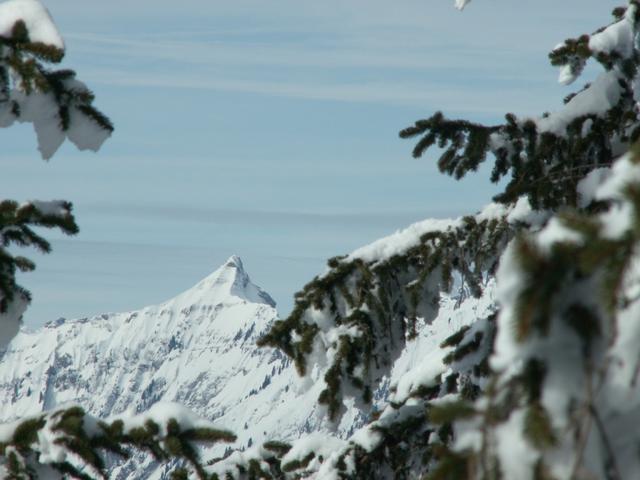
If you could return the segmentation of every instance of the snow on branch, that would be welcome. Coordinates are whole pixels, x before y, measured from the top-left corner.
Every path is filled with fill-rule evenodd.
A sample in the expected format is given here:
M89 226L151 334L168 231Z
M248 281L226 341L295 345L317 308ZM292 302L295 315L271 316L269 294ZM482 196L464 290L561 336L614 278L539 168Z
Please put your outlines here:
M355 398L364 410L368 410L372 392L389 370L408 339L415 337L418 325L432 322L438 313L440 293L451 291L456 276L467 291L477 298L482 294L487 277L494 271L501 250L520 228L544 221L548 217L543 212L533 213L526 199L509 208L494 203L478 214L451 221L429 220L415 224L404 230L345 256L330 259L328 271L308 284L297 294L295 308L288 318L276 322L270 331L260 340L260 344L277 347L293 358L300 373L304 375L323 371L325 387L318 400L327 407L330 418L335 419L341 415L343 398Z
M327 479L392 478L402 479L419 478L437 464L438 452L451 441L452 431L446 423L447 415L469 408L464 402L471 402L478 397L489 373L488 359L495 332L495 318L492 299L493 285L490 285L482 308L474 298L465 300L483 318L465 317L466 325L453 335L449 335L449 318L447 314L441 316L433 330L440 345L428 351L424 358L413 367L402 374L392 386L389 397L365 425L357 429L346 438L339 438L330 433L316 433L286 442L272 441L210 461L207 470L221 479L226 478L235 480L254 478L289 480L303 478Z
M64 43L45 7L38 0L10 0L0 4L0 127L8 127L16 121L32 123L36 132L40 153L44 159L50 159L66 138L82 150L98 150L113 131L113 126L107 117L93 106L94 95L85 84L75 78L75 72L68 70L49 70L46 65L59 63L64 55Z
M30 293L16 283L16 271L31 271L36 267L32 261L25 257L13 254L8 248L12 246L21 247L33 247L44 253L48 253L51 247L48 241L34 231L33 227L57 228L65 234L72 235L78 232L78 228L72 213L72 204L65 201L33 201L22 204L10 200L0 201L0 347L4 346L17 332L21 322L21 318L30 301Z
M217 429L211 422L204 420L177 404L159 403L143 414L137 415L124 414L104 421L86 414L81 407L75 406L62 408L0 426L0 473L3 478L40 478L62 479L70 477L89 480L109 478L109 472L117 462L128 459L135 449L146 451L158 461L178 460L187 465L201 479L208 478L200 461L195 443L233 442L236 436L229 432ZM187 474L184 468L178 467L173 478L186 478Z
M13 36L13 31L17 22L22 22L28 33L29 38L32 43L39 43L51 46L61 50L65 48L64 42L47 9L37 0L9 0L0 4L0 36L9 39Z
M596 80L579 91L567 96L563 109L536 117L519 117L511 113L506 115L504 124L488 126L465 120L450 120L439 112L401 131L401 138L419 138L412 155L417 158L435 145L444 149L438 162L439 170L458 179L475 170L490 155L495 158L491 179L495 183L506 177L510 177L503 192L495 197L496 202L513 203L526 194L534 208L557 208L564 205L577 206L576 184L593 169L610 165L612 159L624 153L640 136L640 118L637 106L640 95L637 79L638 63L638 22L640 17L637 1L631 1L629 7L614 10L615 22L593 34L567 40L550 53L551 64L561 68L561 81L569 84L578 77L589 59L595 59L605 70Z
M587 181L583 188L585 194L601 202L598 212L570 210L557 214L540 230L523 234L511 242L501 258L496 278L499 312L496 323L496 340L488 362L491 374L484 394L450 417L455 433L452 448L445 449L444 462L456 462L474 474L469 479L485 478L497 467L506 478L535 478L542 471L550 479L584 478L627 479L640 472L640 460L632 446L640 443L640 436L632 427L640 418L640 357L637 346L640 342L640 331L637 320L640 313L638 254L640 243L640 151L635 146L630 153L617 160L612 168Z

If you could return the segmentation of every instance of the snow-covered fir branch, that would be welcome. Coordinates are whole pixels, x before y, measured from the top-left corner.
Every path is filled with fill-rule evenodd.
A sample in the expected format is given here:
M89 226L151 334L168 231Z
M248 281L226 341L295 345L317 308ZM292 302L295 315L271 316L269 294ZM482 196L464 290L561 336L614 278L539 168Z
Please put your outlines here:
M82 151L87 149L97 151L113 131L113 126L107 117L93 106L94 95L83 82L77 80L73 70L50 70L47 65L59 63L64 55L64 43L46 8L37 0L10 0L0 4L0 127L10 127L15 121L32 123L37 136L39 151L44 159L50 159L66 138Z
M236 438L232 433L216 428L213 424L198 417L180 405L156 403L149 411L138 415L124 414L103 421L89 415L79 406L62 408L8 424L0 425L0 456L4 461L0 463L0 475L4 478L44 478L51 479L76 478L80 479L109 478L109 472L117 462L128 459L135 448L145 451L159 461L174 459L182 460L200 479L206 479L207 475L199 459L195 443L231 442ZM182 468L175 471L174 478L186 478L188 471Z

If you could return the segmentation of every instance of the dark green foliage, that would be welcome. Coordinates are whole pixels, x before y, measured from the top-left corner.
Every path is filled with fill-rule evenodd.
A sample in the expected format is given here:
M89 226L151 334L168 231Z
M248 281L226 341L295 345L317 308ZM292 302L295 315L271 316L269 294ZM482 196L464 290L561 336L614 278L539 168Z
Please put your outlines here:
M414 147L413 156L418 159L431 147L437 143L438 147L446 149L438 162L440 170L459 179L470 170L476 170L485 157L489 148L489 139L491 134L500 130L499 126L488 127L464 120L447 120L441 112L436 112L433 116L427 119L417 121L414 126L406 128L400 132L401 138L409 138L425 134Z
M295 360L298 371L303 375L306 371L306 360L321 330L310 318L314 315L329 315L337 325L356 329L357 335L341 335L332 346L336 351L333 362L325 376L326 387L319 397L319 402L327 405L330 417L337 418L341 410L343 382L361 392L361 399L368 404L372 392L381 377L388 369L407 340L415 336L418 319L428 322L437 314L440 291L451 291L454 274L458 274L473 296L481 296L485 277L496 269L498 255L519 227L509 224L504 218L490 219L468 216L453 224L449 228L425 233L417 244L407 250L404 254L373 262L366 262L360 258L336 257L329 261L330 271L326 275L316 278L297 294L294 310L287 318L276 322L258 344L280 348ZM464 357L474 346L467 346L468 351L457 353ZM480 338L473 343L478 346Z
M483 333L479 331L474 334L473 338L469 341L460 346L445 357L443 361L446 364L452 363L456 361L459 361L468 355L478 350L481 346L483 337Z
M84 480L105 479L109 477L104 455L110 453L122 459L128 459L134 449L147 451L159 461L180 460L186 461L201 480L210 478L199 459L195 443L233 442L236 438L230 432L207 428L185 429L174 419L170 419L163 428L152 420L148 419L144 425L127 431L122 421L117 420L107 424L90 417L80 407L72 407L23 421L17 426L10 442L0 444L0 458L14 479L33 478L33 466L40 453L39 432L48 430L48 436L55 435L54 443L64 449L67 457L61 462L48 464L61 475ZM174 479L186 478L187 470L178 467L173 474Z
M291 448L291 444L275 441L269 441L263 444L263 446L266 449L273 452L279 456L284 456Z
M44 253L48 253L51 248L49 243L35 231L33 227L57 228L65 234L72 235L79 231L72 213L72 205L68 202L60 202L59 207L60 214L54 214L38 209L32 202L21 205L14 201L5 200L0 202L0 313L5 313L17 294L27 301L31 298L28 291L16 284L16 271L32 271L35 267L34 263L25 257L14 255L6 249L11 246L26 247L33 247Z
M536 358L530 358L527 362L520 377L522 384L527 395L528 400L531 404L539 401L542 391L543 382L547 372L547 368L543 361Z
M301 460L294 460L289 462L282 465L282 470L285 472L290 472L296 470L304 469L315 457L315 453L311 452Z
M566 278L567 262L572 262L572 259L564 255L563 246L559 245L554 248L553 255L549 258L542 255L538 248L524 236L517 241L515 250L517 257L524 267L524 277L522 281L525 287L520 290L520 297L517 303L518 311L516 317L515 333L517 341L524 341L534 329L541 334L547 334L550 323L550 318L555 306L552 302L553 294L560 289Z
M469 460L466 456L453 452L449 450L443 449L440 454L435 467L426 477L426 480L459 480L467 478L471 478L468 464Z
M37 440L37 431L44 427L45 422L43 417L27 420L19 424L13 434L11 443L18 449L24 449L29 448L29 446ZM0 447L0 451L4 452L8 444L2 444Z
M524 424L524 434L534 447L540 450L551 448L556 444L556 437L548 414L542 405L538 403L534 403L529 406L526 413Z
M24 22L18 20L12 29L12 36L8 38L0 36L0 52L4 57L0 62L0 108L8 102L17 117L20 113L19 103L10 96L11 90L17 87L28 95L36 92L52 94L58 106L58 113L59 125L63 131L69 130L70 122L70 109L76 109L81 114L91 119L101 128L111 133L114 128L109 119L92 105L94 98L93 93L82 84L75 80L75 73L71 70L48 70L43 63L57 64L61 62L65 52L57 47L37 42L31 42ZM18 74L18 85L14 84L9 69Z
M188 471L185 469L179 468L174 470L171 474L171 480L188 480Z
M464 401L455 401L457 402L441 403L430 406L427 414L430 422L434 424L440 424L438 425L449 423L455 420L462 419L473 416L475 411L472 405Z
M583 305L576 303L568 307L563 316L571 327L573 328L580 337L583 343L583 349L585 356L589 355L592 342L602 334L600 325L601 321L596 315L593 310L588 309Z
M485 126L465 120L449 120L440 112L401 131L401 138L420 137L413 151L413 157L420 157L433 145L445 150L437 163L441 172L460 178L470 171L475 171L490 153L495 159L491 179L494 183L510 174L510 178L503 192L495 197L498 202L511 203L526 194L534 208L558 208L564 205L577 206L576 186L578 181L596 167L610 165L612 158L621 148L627 147L640 136L640 124L631 87L638 63L638 58L627 59L615 50L607 53L590 51L588 34L574 39L569 39L549 54L553 66L567 66L576 77L591 57L609 71L614 70L621 90L617 103L602 116L590 114L573 118L566 126L566 132L541 131L536 123L528 119L518 119L514 114L507 114L502 125ZM617 9L613 15L621 22L621 10Z
M414 385L405 400L390 403L383 412L371 416L367 428L380 440L367 450L355 442L351 442L343 449L336 452L339 458L332 460L339 479L364 479L393 478L399 480L410 480L416 478L416 472L428 472L444 455L445 447L454 437L452 421L468 418L476 413L472 403L480 393L480 385L487 373L484 369L479 376L476 362L458 362L426 385ZM212 465L224 466L230 479L260 478L271 479L296 479L309 477L309 464L312 459L311 452L301 461L289 462L280 468L283 458L292 446L278 442L268 442L264 444L260 456L240 464L236 461L228 462L223 458L215 460ZM481 345L472 354L477 356L477 363L486 364L495 334L495 314L480 320L472 328L461 328L461 334L450 337L444 342L452 345L454 353L458 349L466 350L467 342L479 337ZM269 471L261 470L263 476L250 476L250 465L263 466L265 461L269 464ZM429 400L435 400L445 395L452 395L459 400L443 404L430 404ZM496 419L504 409L501 405L496 407ZM355 466L355 472L348 473L350 464ZM461 359L466 356L458 352ZM318 457L319 462L327 461ZM279 471L285 476L277 476Z
M560 433L554 429L550 414L542 404L546 378L556 368L567 369L568 362L579 362L571 353L578 344L582 355L581 363L574 366L584 390L583 395L572 398L570 414L561 434L576 440L576 470L581 466L583 444L592 429L597 429L602 440L600 453L612 472L608 478L620 478L606 432L609 427L600 418L597 399L605 397L598 391L612 362L607 349L616 343L618 334L617 317L633 300L625 298L623 280L632 267L640 240L637 221L630 222L627 229L613 235L605 225L606 209L602 215L587 211L565 212L556 218L574 235L545 245L537 236L517 238L514 258L522 277L515 306L515 338L524 345L537 345L540 352L524 350L524 366L519 374L503 382L500 390L487 390L484 397L501 403L496 415L488 409L479 413L483 427L490 430L504 422L518 410L524 413L523 436L540 455L558 448ZM634 186L622 189L623 196L619 201L629 206L635 219L640 216L640 199ZM534 470L534 479L552 479L546 458L542 455Z
M458 345L463 339L467 331L471 328L469 325L465 325L459 330L455 333L446 339L440 344L440 348L453 347Z
M495 197L497 202L512 203L525 194L534 208L557 208L562 205L576 206L576 183L594 168L610 165L612 155L611 136L629 141L628 126L621 127L618 120L621 112L634 116L628 120L635 128L640 127L633 106L633 100L630 88L625 88L618 104L603 118L592 115L577 118L567 125L567 135L559 136L550 132L540 132L533 121L520 122L511 114L506 116L506 123L498 126L484 126L472 124L474 131L484 131L483 135L467 135L470 123L458 120L446 120L439 113L428 119L417 122L415 126L399 132L402 139L424 134L439 138L441 147L448 146L452 129L461 131L439 159L438 166L442 172L460 178L470 171L476 170L490 152L495 158L491 181L497 182L510 173L510 179L503 192ZM425 151L420 141L413 153L417 157ZM497 139L492 144L490 133ZM585 124L591 125L587 130Z

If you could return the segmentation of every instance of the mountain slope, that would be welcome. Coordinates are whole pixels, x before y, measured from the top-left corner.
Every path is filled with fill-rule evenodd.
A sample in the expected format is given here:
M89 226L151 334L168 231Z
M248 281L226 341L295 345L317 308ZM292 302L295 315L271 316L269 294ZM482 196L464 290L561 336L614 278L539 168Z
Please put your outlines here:
M316 400L323 387L324 366L316 364L305 378L300 378L290 360L277 350L256 347L256 342L276 318L275 303L267 293L252 283L239 258L234 256L212 274L187 291L162 304L127 313L107 314L70 321L59 319L34 332L22 331L10 343L0 362L0 421L6 421L52 408L67 402L80 404L90 413L104 417L128 410L143 411L158 401L178 402L237 434L238 440L233 448L246 448L270 439L291 440L314 431L333 431L344 438L364 423L365 416L354 407L349 408L339 425L330 424ZM392 378L386 380L375 394L378 404L384 403L390 385L421 362L449 334L492 308L493 300L487 297L479 300L468 300L459 306L450 298L442 298L440 314L432 324L425 326L416 340L411 342L398 360ZM113 471L113 478L161 478L167 472L142 455ZM204 452L205 460L224 454L225 447L220 446Z
M236 447L240 448L275 434L286 439L321 427L323 416L314 402L319 392L310 381L299 379L289 359L275 349L257 349L255 343L276 317L275 303L267 293L252 283L239 258L234 256L216 271L189 290L162 304L131 312L102 315L74 320L57 320L34 332L21 331L10 343L0 361L0 421L7 421L67 403L79 403L91 414L105 417L131 409L137 412L145 410L158 401L170 401L182 403L198 413L237 433L239 438ZM209 455L219 455L224 452L214 449Z

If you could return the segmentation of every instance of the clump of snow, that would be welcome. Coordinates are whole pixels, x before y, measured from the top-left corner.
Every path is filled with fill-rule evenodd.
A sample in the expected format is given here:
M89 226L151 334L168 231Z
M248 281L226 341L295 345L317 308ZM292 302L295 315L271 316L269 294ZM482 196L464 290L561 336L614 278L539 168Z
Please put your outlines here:
M537 236L537 242L539 247L549 249L553 244L562 242L577 243L583 242L583 238L581 234L568 227L557 217L553 217L541 231Z
M444 231L450 228L460 225L461 220L441 219L428 219L423 221L415 223L406 228L358 249L352 252L345 261L352 261L358 259L368 262L380 261L384 261L396 255L402 254L412 247L419 244L421 236L427 233L437 231Z
M0 106L0 128L6 128L12 125L15 121L17 117L14 111L10 102L3 102Z
M501 311L498 317L498 327L494 348L494 352L490 360L492 368L499 371L509 367L513 359L517 357L520 347L514 340L512 327L510 323L515 311L515 305L519 294L522 281L520 270L515 255L515 244L512 240L506 248L502 256L496 275L496 297L501 307Z
M627 202L623 202L622 204L614 205L606 212L601 215L600 220L602 227L602 233L605 238L614 239L619 238L633 226L635 219L635 211L632 205Z
M394 401L404 401L419 387L428 387L436 385L439 381L439 376L446 368L442 361L443 354L440 349L435 348L430 352L428 352L422 362L416 367L412 369L401 377L396 387L396 391L391 398Z
M613 200L617 202L600 216L604 236L613 239L619 237L632 226L635 219L634 207L625 199L625 190L627 186L640 183L640 165L634 161L630 153L620 158L607 173L601 175L601 180L599 184L593 180L588 183L589 193L597 200Z
M358 259L368 262L383 262L397 255L401 255L411 248L419 244L422 236L427 233L442 231L442 232L459 227L463 224L463 216L455 219L427 219L413 224L406 228L358 249L349 254L344 261L348 262ZM509 223L524 222L534 225L542 224L549 216L549 212L532 210L529 202L526 198L522 198L513 206L494 202L485 206L475 217L478 222L506 218Z
M145 412L138 414L131 412L127 412L108 419L109 423L120 419L124 424L124 431L128 432L136 428L143 427L150 420L156 423L160 428L160 436L165 436L167 424L171 419L175 419L179 424L183 430L202 428L217 428L211 421L204 419L182 405L175 402L157 402Z
M38 148L43 158L47 159L51 158L63 142L65 138L64 131L61 129L58 117L58 106L52 93L34 92L28 95L24 92L15 90L13 93L13 98L20 106L20 112L19 121L32 123L37 136Z
M640 364L640 358L637 341L640 339L640 324L637 320L640 316L640 302L636 301L627 308L623 309L618 317L618 333L616 341L611 350L612 364L614 371L611 377L611 382L620 392L624 392L630 386L637 385L638 375L638 367ZM630 401L623 395L618 404L625 409L637 408L637 401ZM632 268L632 277L638 278L640 273L637 261ZM636 299L639 293L637 286L634 292ZM632 396L629 392L627 395Z
M315 455L314 461L318 461L321 456L324 459L328 458L333 452L342 448L346 445L345 441L325 433L317 432L302 437L295 442L292 447L285 455L282 459L282 464L284 465L291 462L304 460L311 452Z
M53 412L46 416L46 422L44 427L37 432L39 456L39 462L44 463L60 463L65 461L69 452L64 443L59 441L64 435L63 431L53 429L57 423L56 418L58 412Z
M634 47L634 40L633 17L636 7L631 5L627 10L624 18L617 22L609 26L602 31L592 35L589 41L589 47L592 51L610 54L615 51L622 55L623 57L627 57L631 55Z
M0 36L9 37L16 22L22 20L25 24L29 33L30 40L33 42L39 42L56 47L60 49L64 49L64 42L51 17L47 9L37 0L8 0L0 4Z
M470 0L455 0L455 8L456 8L461 11L472 1Z
M566 133L566 129L570 122L579 117L590 115L595 115L602 116L618 102L621 94L621 89L618 79L618 73L614 71L610 71L601 74L597 77L590 87L578 93L564 106L562 110L552 113L548 117L539 118L535 120L539 132L550 132L562 137Z
M495 433L496 445L500 460L501 470L505 478L525 480L533 479L533 466L540 455L528 443L523 441L522 437L524 417L524 411L517 411L511 415L508 421L498 426Z
M596 190L605 180L610 175L611 169L607 167L603 167L592 170L583 179L581 179L577 186L578 200L578 205L581 209L587 207L595 198L596 194Z
M111 131L105 129L88 116L82 113L76 108L70 108L70 122L68 130L64 132L70 141L81 151L87 150L97 152L103 144L111 135Z
M365 426L354 433L350 438L350 442L357 445L368 452L374 451L373 450L378 447L383 438L380 432L374 429L369 426Z
M68 203L62 200L47 201L31 200L24 204L23 203L22 207L32 205L41 215L46 216L52 216L61 218L69 215Z
M576 65L571 63L564 65L560 68L558 78L558 82L563 85L569 85L575 81L579 77L582 72L583 68L583 64Z
M483 208L480 212L476 217L478 221L490 220L502 218L508 213L509 207L504 204L493 202Z
M590 188L595 189L595 198L599 200L614 199L622 200L624 189L627 185L640 183L640 164L634 162L631 156L628 154L618 159L611 169L611 172L596 189L594 185Z
M268 472L270 466L265 460L274 456L273 453L265 449L260 444L252 447L248 448L243 451L236 450L226 457L223 462L218 463L205 467L208 473L217 475L221 478L230 479L242 478L238 465L242 469L246 469L252 461L258 461L261 467ZM235 472L239 475L234 475Z
M38 141L38 148L44 159L51 159L67 137L79 150L86 150L97 151L110 136L111 131L102 127L92 118L79 110L75 104L69 105L69 125L66 131L62 129L59 117L59 106L54 95L46 92L33 92L29 94L16 90L11 94L20 106L19 122L32 122ZM71 92L82 92L87 91L87 86L73 78L72 80L65 80L65 88Z
M529 224L532 227L538 227L544 224L551 215L550 211L536 210L533 209L528 198L523 196L519 198L506 217L508 222L512 224L521 222Z

